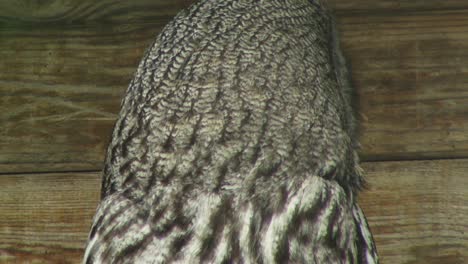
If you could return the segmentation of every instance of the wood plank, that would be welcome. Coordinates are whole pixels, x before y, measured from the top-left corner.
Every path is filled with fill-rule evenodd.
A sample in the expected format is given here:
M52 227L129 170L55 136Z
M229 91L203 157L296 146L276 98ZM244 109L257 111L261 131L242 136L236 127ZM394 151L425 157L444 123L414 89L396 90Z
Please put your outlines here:
M468 160L440 160L436 161L376 162L362 164L368 175L369 189L360 196L360 203L367 216L377 244L383 263L421 264L434 263L457 264L468 263L468 192L466 186L468 186ZM100 173L58 173L54 174L3 175L0 179L2 190L0 196L0 263L79 263L82 256L85 242L99 196L100 182Z
M0 263L80 263L87 237L99 196L100 190L100 178L98 173L73 173L69 174L42 174L4 175L0 177L1 190L0 195Z
M103 0L99 2L81 1L0 1L0 56L2 60L0 67L0 156L0 172L33 172L99 170L101 166L110 133L119 108L121 98L144 51L164 25L181 9L193 2L189 0L163 1L142 0L134 1Z
M132 1L102 0L97 3L92 0L39 1L20 0L14 1L0 0L0 21L13 21L20 24L29 23L44 23L53 24L57 22L64 23L72 23L83 22L88 23L92 21L111 22L120 22L124 19L133 21L150 18L165 16L171 17L175 15L179 10L188 6L197 0L138 0ZM351 1L339 0L328 0L332 8L339 14L360 13L374 13L378 12L382 13L416 11L441 10L458 10L468 8L468 3L464 1L454 0L438 1L440 0L417 0L409 1L387 0L355 0Z
M74 0L52 1L40 1L20 0L16 1L0 0L0 21L9 24L17 24L21 25L30 24L46 24L50 26L57 26L57 23L64 24L98 23L103 24L141 21L154 20L154 18L169 17L173 16L182 9L188 6L196 0L139 0L131 1L109 0L102 0L98 2L91 0Z
M68 1L0 1L0 7L11 6L0 11L0 124L0 172L34 172L88 170L100 170L105 150L123 93L144 51L173 14L191 1L178 0L172 3L159 1L140 0L136 2L107 0L99 4L89 1ZM464 51L468 49L468 10L419 12L405 11L405 12L362 14L339 12L339 25L343 33L343 45L353 67L353 74L360 98L360 108L364 116L362 134L362 159L367 160L387 160L468 157L468 88L468 55ZM361 9L370 1L333 1L332 5L347 5L340 10L348 8ZM411 10L412 1L382 1L376 1L382 8L399 3ZM435 8L435 1L427 1L428 9ZM456 8L456 1L445 1ZM420 6L424 1L416 1Z
M161 30L162 25L144 25L134 29L114 29L110 27L98 28L89 28L50 29L37 32L28 30L0 33L0 55L3 59L0 69L0 142L0 172L21 172L91 170L98 170L104 157L104 153L119 106L121 99L141 56L157 31Z
M363 193L360 202L367 217L375 238L382 263L433 264L457 264L468 263L468 178L465 174L468 170L468 160L435 160L431 161L381 162L365 163L363 167L366 171L370 186L369 190Z
M444 10L455 10L466 9L468 5L467 1L449 0L444 1L432 0L414 0L410 1L392 0L354 0L350 1L342 0L328 0L330 4L339 14L350 13L379 13L383 15L391 13L400 12L416 11L417 12L421 11Z
M364 114L362 138L364 160L382 160L468 157L468 70L468 23L468 10L419 13L408 13L399 15L351 17L339 17L344 49L347 54L353 67L353 76L360 98L360 111Z

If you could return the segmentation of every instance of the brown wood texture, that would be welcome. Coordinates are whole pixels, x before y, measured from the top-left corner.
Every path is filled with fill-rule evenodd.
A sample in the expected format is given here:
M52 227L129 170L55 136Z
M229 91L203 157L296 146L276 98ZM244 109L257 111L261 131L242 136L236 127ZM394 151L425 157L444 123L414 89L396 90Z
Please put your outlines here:
M96 170L100 169L108 139L124 92L143 53L155 36L178 10L189 5L194 0L160 1L141 0L133 1L106 0L102 1L12 1L0 0L0 159L0 172L18 172ZM364 117L362 123L362 156L364 160L388 160L468 157L468 50L468 4L461 1L367 1L363 0L347 1L333 0L330 4L335 7L342 35L343 46L353 68L353 75L360 97L360 107Z
M42 1L20 0L16 1L0 0L0 18L21 23L22 22L40 22L38 23L65 22L70 23L96 21L118 22L121 23L125 19L133 21L148 18L167 16L171 17L181 9L186 7L197 0L138 0L134 1L102 0L98 3L93 0L52 0ZM415 0L411 1L391 0L354 0L350 1L340 0L328 0L332 8L340 13L346 13L373 12L386 13L398 11L458 10L468 8L468 2L457 0L448 0L444 1L436 0Z
M79 263L83 253L83 249L86 242L88 229L90 227L99 196L100 178L97 173L61 173L57 174L0 175L0 182L1 189L0 196L0 263Z
M375 237L382 263L421 264L459 264L468 263L468 178L465 174L468 170L468 160L440 160L436 161L376 162L363 163L363 167L367 172L370 187L361 195L360 202L366 214ZM0 179L2 190L0 196L0 263L79 263L92 219L99 198L100 178L99 173L57 173L53 174L2 175Z
M468 180L468 159L452 160L413 161L395 162L370 162L363 164L370 186L368 191L364 192L360 200L361 205L367 217L375 238L379 253L383 264L390 263L415 264L461 264L468 263Z
M376 15L339 17L344 49L349 56L353 69L353 77L359 94L361 111L364 115L362 137L364 160L388 160L467 157L468 151L468 9L459 11L446 11Z
M339 12L347 12L345 13L354 12L358 13L361 12L366 12L379 13L383 15L390 12L401 11L405 12L412 11L420 11L456 9L466 9L468 6L468 2L456 0L447 0L443 1L437 0L347 0L327 0L333 8Z

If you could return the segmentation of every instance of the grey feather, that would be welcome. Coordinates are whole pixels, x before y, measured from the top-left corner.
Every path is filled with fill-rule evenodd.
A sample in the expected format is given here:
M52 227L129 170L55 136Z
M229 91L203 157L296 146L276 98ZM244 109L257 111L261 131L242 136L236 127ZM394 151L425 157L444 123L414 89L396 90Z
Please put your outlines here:
M357 126L352 103L353 90L344 58L341 52L332 16L324 3L317 0L203 0L181 12L167 25L144 56L126 93L107 153L103 175L102 200L96 212L83 263L378 263L374 242L363 214L356 202L356 197L364 182L358 160Z

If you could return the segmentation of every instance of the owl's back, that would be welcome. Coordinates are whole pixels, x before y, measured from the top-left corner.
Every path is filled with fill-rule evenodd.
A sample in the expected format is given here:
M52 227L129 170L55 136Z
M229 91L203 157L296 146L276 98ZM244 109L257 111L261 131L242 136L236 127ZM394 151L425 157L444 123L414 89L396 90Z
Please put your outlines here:
M355 122L351 102L352 92L331 17L323 3L313 0L276 0L266 1L244 0L204 0L179 13L166 27L146 53L129 87L114 129L105 164L101 202L95 217L85 258L88 263L286 263L376 263L375 249L364 217L354 199L362 183L356 150Z

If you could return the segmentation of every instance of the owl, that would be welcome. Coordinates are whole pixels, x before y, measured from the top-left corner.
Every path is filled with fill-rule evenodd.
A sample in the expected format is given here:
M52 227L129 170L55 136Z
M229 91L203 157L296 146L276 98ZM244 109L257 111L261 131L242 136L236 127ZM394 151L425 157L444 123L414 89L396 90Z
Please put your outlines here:
M101 198L90 232L83 263L379 263L372 236L362 211L357 203L357 195L365 184L358 160L357 122L353 105L353 90L331 13L323 0L201 0L176 16L157 37L142 59L123 99L119 116L114 127L104 165Z

